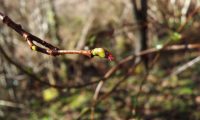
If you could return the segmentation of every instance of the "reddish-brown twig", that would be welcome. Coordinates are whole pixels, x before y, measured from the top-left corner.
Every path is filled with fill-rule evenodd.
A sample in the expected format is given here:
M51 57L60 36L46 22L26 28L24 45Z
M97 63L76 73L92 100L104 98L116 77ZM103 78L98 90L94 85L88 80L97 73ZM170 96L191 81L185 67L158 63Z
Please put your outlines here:
M93 57L94 56L92 52L95 49L91 50L62 50L43 40L39 38L24 30L20 24L17 24L11 19L7 16L0 12L0 20L2 20L4 24L5 24L9 27L16 31L19 34L26 40L28 44L31 49L31 50L40 52L45 54L54 56L68 54L79 54L84 55L89 57ZM105 52L105 55L101 56L102 55L96 54L96 56L105 57L103 58L108 58L110 60L114 59L114 58L110 52L104 50L103 52ZM41 47L34 43L37 43L43 46Z

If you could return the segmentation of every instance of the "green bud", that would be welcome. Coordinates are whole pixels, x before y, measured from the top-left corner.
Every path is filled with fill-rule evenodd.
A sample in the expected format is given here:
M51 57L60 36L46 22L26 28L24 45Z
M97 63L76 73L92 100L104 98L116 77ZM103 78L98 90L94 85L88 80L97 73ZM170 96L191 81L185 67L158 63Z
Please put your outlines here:
M37 46L33 45L32 47L31 45L31 49L34 51L38 50L37 49Z
M105 58L106 57L105 50L102 48L96 48L91 51L91 52L93 56L98 56L102 58Z

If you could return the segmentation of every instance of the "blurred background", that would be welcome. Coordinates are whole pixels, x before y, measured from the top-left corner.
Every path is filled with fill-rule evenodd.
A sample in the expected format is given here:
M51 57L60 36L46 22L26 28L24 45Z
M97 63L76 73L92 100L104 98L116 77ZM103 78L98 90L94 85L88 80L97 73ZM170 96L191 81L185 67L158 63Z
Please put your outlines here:
M200 65L199 50L193 50L187 49L180 51L161 52L159 53L128 60L107 78L99 92L99 96L107 94L106 99L102 99L95 107L95 111L91 112L90 109L93 102L93 97L98 84L96 81L101 80L109 70L119 64L120 61L149 48L159 49L165 46L176 45L199 44L200 16L200 0L31 0L0 0L0 12L4 13L30 33L62 49L91 49L97 47L102 47L108 49L115 57L116 61L109 61L105 59L95 58L91 59L80 55L66 55L54 57L31 51L26 41L13 30L1 22L0 25L0 114L0 119L11 120L15 119L24 120L66 120L81 119L85 120L89 119L104 120L146 119L165 120L170 119L175 120L183 119L200 120ZM49 82L53 85L62 85L62 88L50 86L45 84L41 81ZM84 85L75 87L77 85Z

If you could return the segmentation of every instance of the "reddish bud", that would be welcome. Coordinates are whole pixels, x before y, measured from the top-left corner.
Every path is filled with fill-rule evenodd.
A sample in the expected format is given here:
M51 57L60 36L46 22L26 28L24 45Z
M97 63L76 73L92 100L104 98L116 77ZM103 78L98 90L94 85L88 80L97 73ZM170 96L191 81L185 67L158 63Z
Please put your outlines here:
M114 57L110 52L106 51L106 57L109 61L113 61L114 59Z

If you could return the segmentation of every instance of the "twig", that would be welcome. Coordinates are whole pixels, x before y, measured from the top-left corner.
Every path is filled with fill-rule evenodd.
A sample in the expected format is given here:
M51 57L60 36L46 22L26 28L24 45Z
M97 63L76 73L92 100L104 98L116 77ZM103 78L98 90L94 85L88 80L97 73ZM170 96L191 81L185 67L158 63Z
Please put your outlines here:
M180 66L175 70L174 70L170 76L178 75L179 74L189 68L193 66L200 61L200 56L197 57L190 61Z
M122 79L118 81L110 91L105 94L99 99L97 103L105 99L119 87L121 83L123 83L131 74L132 76L132 74L135 69L137 65L140 65L138 64L142 62L140 60L138 63L134 64L128 69L126 74Z
M93 99L95 102L98 98L99 93L101 88L102 87L104 82L114 73L121 67L123 67L121 66L129 61L133 60L135 57L136 56L131 55L121 60L117 65L113 67L109 70L108 71L104 76L102 80L100 80L96 88L95 93L93 97Z
M94 56L92 54L92 50L61 50L58 48L43 40L39 38L24 30L21 25L17 24L13 21L7 16L0 12L0 20L2 20L4 24L7 24L8 26L9 27L16 31L19 34L26 40L28 44L31 49L31 50L40 52L46 54L54 56L66 54L79 54L84 55L90 57ZM44 47L41 47L35 44L34 42L35 42L43 46Z
M110 91L103 95L98 99L96 98L97 99L93 99L91 108L86 110L86 112L85 110L83 114L82 112L82 116L87 113L91 110L91 117L94 115L95 107L99 104L104 100L118 88L121 84L121 83L125 82L126 79L130 76L132 72L135 68L135 66L136 66L140 63L136 63L138 64L135 64L127 70L127 72L125 76L116 83ZM126 58L132 58L130 56ZM105 81L101 81L99 83L103 82ZM132 60L130 59L125 59L128 60ZM81 117L80 115L79 118Z
M127 62L135 59L135 56L131 55L123 59L115 66L110 69L104 76L102 80L100 80L95 90L95 92L93 98L93 103L92 101L93 107L95 103L96 105L96 101L97 102L100 91L105 81L108 80L109 77L114 73L121 67L122 67L123 64L127 63Z

